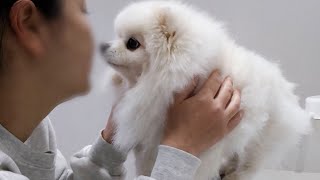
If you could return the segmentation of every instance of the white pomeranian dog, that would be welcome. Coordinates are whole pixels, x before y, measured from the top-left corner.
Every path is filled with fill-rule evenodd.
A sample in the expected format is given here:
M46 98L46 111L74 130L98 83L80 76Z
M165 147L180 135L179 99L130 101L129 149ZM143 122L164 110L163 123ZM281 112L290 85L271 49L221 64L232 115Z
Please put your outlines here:
M115 109L114 117L117 126L113 144L123 152L135 151L137 175L149 175L154 164L163 130L168 107L173 101L174 93L183 90L191 81L196 76L200 77L200 86L205 81L214 69L219 69L224 76L232 76L235 88L240 89L242 94L241 107L245 112L243 119L239 126L222 140L200 156L202 163L197 172L195 179L204 180L219 178L219 172L225 162L237 158L237 165L234 171L226 176L224 180L248 180L253 179L258 171L269 161L275 164L280 161L281 157L297 144L303 135L309 133L311 126L309 115L299 106L298 99L294 92L294 85L286 80L277 65L250 51L236 44L228 35L222 24L208 15L184 3L173 1L144 1L131 4L121 11L115 21L115 29L118 39L101 46L104 58L120 75L127 82L128 88Z

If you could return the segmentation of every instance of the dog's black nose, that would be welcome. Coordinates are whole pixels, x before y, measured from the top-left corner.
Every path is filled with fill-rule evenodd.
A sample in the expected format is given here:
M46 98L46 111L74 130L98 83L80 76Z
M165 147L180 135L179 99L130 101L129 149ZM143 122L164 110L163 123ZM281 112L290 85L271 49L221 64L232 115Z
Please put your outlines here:
M110 46L108 43L103 43L102 45L101 43L100 49L101 53L104 53L108 48L109 50Z

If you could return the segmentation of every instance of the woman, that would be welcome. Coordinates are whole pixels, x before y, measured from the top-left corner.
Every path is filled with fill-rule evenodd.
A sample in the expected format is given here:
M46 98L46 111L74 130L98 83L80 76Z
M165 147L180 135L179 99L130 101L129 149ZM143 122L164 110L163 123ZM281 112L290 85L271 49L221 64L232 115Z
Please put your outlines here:
M122 165L127 155L117 151L112 145L113 128L111 116L108 124L92 145L86 147L74 155L71 159L71 168L69 169L64 158L56 147L54 131L47 116L57 105L73 97L86 93L89 89L89 75L93 50L93 42L90 30L86 20L86 8L84 0L0 0L1 29L0 85L0 179L21 180L29 179L36 180L43 179L54 180L75 179L79 180L98 179L114 179L123 175ZM196 156L216 143L239 123L243 112L239 112L240 93L233 89L231 79L226 79L222 84L218 72L214 72L198 94L189 97L196 85L196 81L175 97L175 102L170 109L168 115L167 125L157 159L151 177L140 177L137 179L191 179L201 162Z

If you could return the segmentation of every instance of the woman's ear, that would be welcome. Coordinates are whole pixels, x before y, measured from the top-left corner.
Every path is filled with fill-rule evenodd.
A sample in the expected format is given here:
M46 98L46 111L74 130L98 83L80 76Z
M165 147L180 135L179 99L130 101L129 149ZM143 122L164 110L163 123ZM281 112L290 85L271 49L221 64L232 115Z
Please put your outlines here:
M19 0L15 2L10 11L9 18L9 24L18 41L26 51L28 53L33 56L38 57L43 55L45 48L43 28L44 23L43 18L37 9L34 3L30 0Z

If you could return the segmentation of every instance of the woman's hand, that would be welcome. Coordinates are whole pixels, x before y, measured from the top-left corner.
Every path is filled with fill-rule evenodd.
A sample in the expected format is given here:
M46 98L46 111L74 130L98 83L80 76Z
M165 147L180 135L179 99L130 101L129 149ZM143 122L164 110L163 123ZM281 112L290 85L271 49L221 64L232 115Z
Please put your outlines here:
M175 102L170 109L168 113L168 118L162 142L162 144L177 148L197 156L215 144L238 125L244 113L240 109L240 93L238 90L234 90L232 80L228 77L222 82L219 72L215 70L198 93L192 97L189 98L196 86L197 82L194 82L187 87L184 91L176 95Z
M115 105L112 109L110 114L109 117L107 124L105 128L102 132L102 136L104 140L110 144L112 144L115 129L115 125L112 118L113 116L113 112L115 107Z

